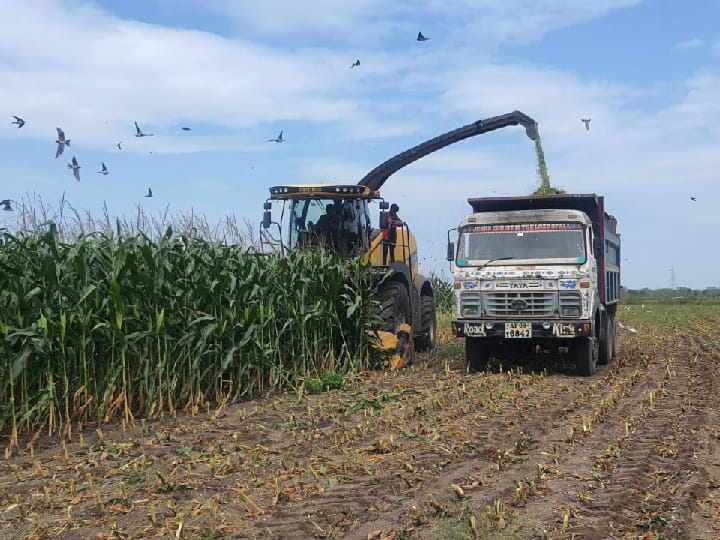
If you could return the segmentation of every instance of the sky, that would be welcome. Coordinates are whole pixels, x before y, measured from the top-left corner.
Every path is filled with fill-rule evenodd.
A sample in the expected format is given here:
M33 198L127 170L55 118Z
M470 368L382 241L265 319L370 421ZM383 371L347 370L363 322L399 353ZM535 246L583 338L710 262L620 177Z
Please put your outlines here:
M9 0L0 4L0 199L57 205L62 197L75 208L92 215L131 216L140 208L149 214L201 214L211 223L228 217L258 226L270 185L298 183L354 183L381 162L418 143L474 121L518 110L537 120L552 184L569 192L604 195L606 210L617 218L623 246L622 283L629 288L682 286L696 288L720 286L720 41L720 3L715 0L433 0L266 0L251 3L228 0ZM382 187L383 198L400 206L400 214L416 235L422 272L449 275L445 257L448 232L469 212L468 197L528 195L539 185L535 149L521 127L510 127L451 145L400 170ZM56 126L63 128L72 145L56 160ZM81 181L77 183L67 165L73 155L79 161ZM153 137L135 138L134 122ZM0 227L8 226L14 214L1 212ZM26 120L22 129L12 124L14 114ZM282 129L284 143L270 142ZM418 43L418 30L431 39ZM99 175L102 161L110 174ZM580 118L591 118L589 131Z

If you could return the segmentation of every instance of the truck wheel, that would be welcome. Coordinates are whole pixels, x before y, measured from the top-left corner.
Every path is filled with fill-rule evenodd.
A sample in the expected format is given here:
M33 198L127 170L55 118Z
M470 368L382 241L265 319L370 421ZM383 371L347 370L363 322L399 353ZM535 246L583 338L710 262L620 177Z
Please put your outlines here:
M382 307L380 315L381 321L381 325L380 330L395 333L401 324L407 323L411 324L408 293L406 288L403 284L396 281L391 281L383 285L379 292L379 297Z
M612 338L613 340L611 325L612 318L605 316L601 317L601 326L600 330L598 364L603 365L608 364L612 358Z
M486 371L489 359L489 349L486 343L484 343L482 339L466 337L465 340L465 353L466 363L469 371L473 372Z
M577 338L573 346L573 351L578 375L583 376L590 376L595 374L598 355L598 349L595 338L589 337L587 338Z
M418 351L425 351L433 349L436 345L436 306L434 297L429 295L421 296L421 323L420 334L415 339L415 349Z
M612 358L616 358L618 351L618 341L617 324L613 316L610 320L610 327L612 338Z

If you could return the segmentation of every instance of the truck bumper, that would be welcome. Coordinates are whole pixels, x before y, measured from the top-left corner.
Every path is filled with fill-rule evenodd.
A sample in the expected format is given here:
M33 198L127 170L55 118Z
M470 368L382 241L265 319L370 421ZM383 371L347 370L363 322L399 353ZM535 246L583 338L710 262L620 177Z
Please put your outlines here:
M584 320L511 321L484 320L476 319L452 320L451 325L452 334L456 337L470 337L511 339L560 338L570 338L590 336L592 331L592 325L590 321ZM519 331L518 326L522 327Z

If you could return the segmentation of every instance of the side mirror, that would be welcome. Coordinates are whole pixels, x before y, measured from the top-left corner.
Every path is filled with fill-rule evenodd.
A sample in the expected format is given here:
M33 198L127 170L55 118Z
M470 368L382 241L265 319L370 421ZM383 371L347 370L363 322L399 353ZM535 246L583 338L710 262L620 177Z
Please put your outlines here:
M271 210L272 208L272 204L270 201L266 201L263 205L263 209L266 210Z
M379 204L380 209L382 210L386 210L389 208L389 204L388 202L383 200Z
M271 213L268 209L263 214L262 227L265 229L269 229L271 224Z
M447 247L447 260L449 261L453 261L455 257L455 247L454 242L448 242Z

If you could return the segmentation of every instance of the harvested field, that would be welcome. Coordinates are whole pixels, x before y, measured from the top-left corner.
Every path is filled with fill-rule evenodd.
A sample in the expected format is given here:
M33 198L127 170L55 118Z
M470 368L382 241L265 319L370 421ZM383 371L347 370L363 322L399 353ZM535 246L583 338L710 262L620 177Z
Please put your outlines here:
M576 378L572 365L557 360L539 365L495 365L491 373L466 374L461 342L449 337L447 320L439 322L442 343L433 353L421 356L414 366L397 372L367 372L344 381L342 388L309 395L301 385L295 392L151 422L119 423L89 427L65 443L42 436L20 441L20 447L0 465L0 538L385 538L694 538L720 538L720 306L652 306L650 313L635 306L620 311L619 320L638 332L622 331L619 357L591 378Z

